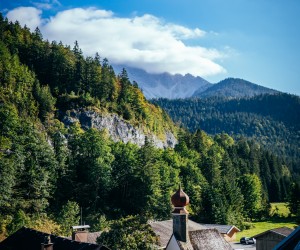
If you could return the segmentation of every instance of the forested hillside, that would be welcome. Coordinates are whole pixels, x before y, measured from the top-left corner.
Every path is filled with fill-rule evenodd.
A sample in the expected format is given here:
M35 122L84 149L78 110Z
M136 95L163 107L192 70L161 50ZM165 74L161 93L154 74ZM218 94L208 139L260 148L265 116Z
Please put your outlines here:
M217 83L212 85L208 88L206 90L200 89L193 94L193 97L200 97L204 98L211 97L236 98L251 97L258 95L269 94L275 94L280 92L278 91L261 86L242 79L236 78L227 78Z
M213 135L224 132L229 134L236 138L243 136L258 142L265 148L270 150L277 155L284 158L293 168L293 172L300 173L300 150L300 97L283 93L268 95L262 95L250 98L238 99L215 98L201 99L188 99L170 100L164 99L154 100L153 102L164 108L168 112L175 122L178 122L193 132L198 129L202 129L208 133Z
M191 204L188 208L192 217L196 220L211 223L234 224L242 227L245 220L256 219L268 215L268 201L280 201L287 198L293 174L284 161L268 151L262 150L258 144L243 138L236 141L228 135L224 133L211 137L201 130L192 133L179 129L161 109L146 101L137 84L129 82L125 69L117 77L106 59L101 60L98 54L93 58L84 56L76 42L72 49L62 43L45 41L38 29L32 34L27 28L0 18L0 199L0 237L4 238L22 226L26 226L61 235L70 235L70 226L79 223L79 212L81 206L84 221L92 226L92 230L110 229L111 222L132 215L142 216L145 220L170 218L171 210L170 196L181 183L186 193L190 196ZM59 119L61 112L79 109L91 109L100 113L114 113L135 125L143 126L147 130L157 134L166 129L178 133L179 142L174 149L158 149L147 139L142 147L129 143L113 142L106 132L90 128L83 129L79 122L66 127Z

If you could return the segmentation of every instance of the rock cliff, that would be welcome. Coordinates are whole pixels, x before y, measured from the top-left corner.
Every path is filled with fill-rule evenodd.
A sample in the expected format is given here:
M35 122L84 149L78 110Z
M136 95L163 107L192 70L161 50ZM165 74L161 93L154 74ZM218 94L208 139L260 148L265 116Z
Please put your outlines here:
M174 135L171 131L165 131L164 139L160 139L155 135L151 133L146 133L140 128L134 126L129 123L115 114L101 114L92 110L81 110L75 110L69 111L63 115L62 121L66 126L70 126L72 124L76 122L80 122L82 129L95 128L101 130L107 130L109 134L113 141L122 141L125 143L129 142L142 146L145 144L146 137L153 142L154 145L159 148L167 148L169 147L174 148L177 143L177 140Z

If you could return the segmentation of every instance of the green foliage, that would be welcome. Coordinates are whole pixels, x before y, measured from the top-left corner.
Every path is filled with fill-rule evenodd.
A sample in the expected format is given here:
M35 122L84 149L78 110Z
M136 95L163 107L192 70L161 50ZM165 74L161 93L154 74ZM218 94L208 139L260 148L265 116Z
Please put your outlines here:
M68 201L65 205L63 205L61 209L59 214L58 221L61 226L61 234L65 236L67 236L71 235L72 229L71 231L71 226L75 226L79 224L80 215L79 217L79 215L80 211L79 206L76 202L72 201Z
M273 217L277 217L286 218L290 216L290 210L288 204L289 203L285 203L282 202L278 203L271 203L271 208L270 215Z
M167 176L160 176L160 169L164 167L160 161L160 151L155 149L151 143L146 140L145 145L139 150L138 155L138 163L139 167L137 170L139 177L140 187L138 196L140 197L142 202L141 205L146 208L145 212L149 212L153 217L153 213L156 210L159 211L161 207L165 208L165 202L169 205L169 200L166 201L162 200L161 199L163 195L161 187L161 181L165 180L168 184L168 180ZM157 215L157 217L165 217L165 215ZM167 189L163 191L169 193ZM156 208L154 211L152 208ZM167 213L168 216L168 210Z
M50 113L54 111L55 110L55 106L56 100L52 95L50 89L48 85L46 86L40 86L40 84L38 83L36 83L34 91L35 99L37 100L39 107L39 116L43 121L49 112Z
M12 219L13 219L11 215L4 214L0 214L0 241L4 240L8 235L9 237L9 233L7 227L12 221Z
M226 149L232 161L233 166L238 166L238 174L254 174L258 175L262 182L264 199L274 202L283 201L287 199L289 187L291 179L296 177L299 171L299 140L297 140L299 131L299 114L295 110L299 109L299 97L284 94L260 96L247 99L232 100L221 98L197 99L173 100L159 99L152 102L160 105L165 108L175 121L179 122L186 126L191 131L195 131L194 135L199 139L192 145L192 138L184 139L187 145L193 147L197 150L201 150L205 156L211 145L207 144L206 150L203 143L205 137L200 128L211 134L215 134L215 139L219 145ZM233 137L227 135L231 133Z
M45 214L44 213L40 214L31 215L27 214L22 210L17 210L14 214L9 216L3 217L1 217L1 228L0 235L6 236L13 233L22 227L28 227L47 233L51 234L52 233L56 234L61 233L61 229L59 225Z
M13 164L13 160L9 159L10 158L5 156L0 158L0 181L1 185L0 190L1 194L0 201L0 206L2 211L4 210L10 209L11 205L11 201L13 196L13 188L16 182L16 178L15 177L16 173L16 169Z
M17 173L18 182L16 186L16 192L18 199L18 205L28 212L42 212L48 206L48 200L51 196L55 187L57 163L54 154L53 150L41 133L35 130L30 130L29 127L19 145L22 147L19 152L23 155L24 159L21 168L23 170Z
M203 201L203 190L207 183L207 181L203 176L201 171L197 165L197 157L192 157L194 158L185 158L181 159L181 164L180 175L185 192L189 195L191 201L192 201L189 207L189 211L192 216L197 216L201 215L204 206Z
M300 108L300 97L283 93L279 93L272 95L263 95L250 98L228 99L227 98L185 99L174 100L160 99L152 101L166 110L173 120L181 124L193 132L200 128L210 134L214 135L225 132L237 139L241 135L259 142L260 145L277 155L284 158L288 163L291 171L299 173L300 162L299 145L300 116L299 112Z
M178 175L178 172L162 160L161 151L155 148L149 143L139 149L136 145L129 144L125 145L121 143L116 143L113 149L115 156L115 160L113 163L113 169L112 176L114 176L113 181L113 187L111 191L111 197L114 202L114 208L117 209L119 215L125 212L125 214L142 214L159 219L169 218L171 209L170 204L170 196L174 186L174 181Z
M110 149L108 140L105 138L104 134L94 129L90 129L84 133L73 134L69 142L70 158L69 169L71 176L67 176L67 178L71 178L72 186L76 193L76 197L80 205L91 211L97 211L97 209L105 209L106 200L111 184L111 164L113 160L113 156Z
M289 197L288 202L288 206L292 214L296 215L298 222L300 222L300 185L299 181L294 183L293 182Z
M271 218L267 220L266 220L248 223L246 223L245 222L246 226L242 231L237 233L237 240L238 240L242 237L246 236L248 237L252 237L258 234L271 230L275 228L284 227L288 227L292 229L296 228L298 225L294 220L293 218Z
M108 221L105 215L101 215L97 214L95 215L91 215L88 219L88 220L93 222L91 230L96 232L97 231L107 231L110 227L110 221Z
M153 231L152 232L151 226L146 223L146 220L138 216L130 216L113 222L109 231L108 232L104 232L98 237L97 242L105 245L112 249L136 250L141 249L153 249L153 247L158 241L157 237Z
M61 227L53 218L49 218L47 214L43 213L43 214L36 215L31 221L30 225L28 227L32 228L36 230L50 234L59 235L63 235Z
M30 116L36 115L37 111L37 106L32 94L32 88L34 84L35 80L34 75L27 67L20 64L19 59L17 55L10 55L10 54L4 44L0 40L0 70L0 87L1 85L0 94L0 98L1 102L9 102L14 103L17 108L19 113L24 116Z
M242 194L244 198L244 212L245 216L249 218L253 218L257 217L258 213L263 209L262 192L262 186L260 181L257 175L253 174L252 175L248 174L245 174L238 179L238 184L242 191Z
M130 144L117 143L113 145L114 159L112 163L112 176L113 176L110 196L113 203L113 207L120 213L125 212L125 214L136 213L139 211L139 207L136 203L136 198L139 194L139 191L136 187L140 185L139 179L137 173L137 162L138 148L136 145Z
M20 228L24 226L29 226L31 221L30 217L23 211L22 210L18 210L14 215L11 220L11 223L7 226L7 230L9 234L13 233L19 229Z
M0 187L1 196L0 197L0 209L1 213L6 213L9 211L14 209L12 201L14 193L14 187L17 181L16 175L18 167L22 166L23 157L19 156L14 153L15 147L13 143L14 139L16 138L16 134L19 128L19 120L16 108L12 105L4 104L0 105L0 129L1 133L0 140L0 180L2 184Z

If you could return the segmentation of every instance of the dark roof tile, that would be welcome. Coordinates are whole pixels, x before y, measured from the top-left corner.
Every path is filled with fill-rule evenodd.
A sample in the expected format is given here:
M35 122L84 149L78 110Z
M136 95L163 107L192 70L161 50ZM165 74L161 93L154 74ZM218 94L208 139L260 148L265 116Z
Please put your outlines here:
M204 227L209 228L215 228L222 234L228 234L232 229L236 229L236 231L241 231L238 228L233 225L227 225L211 224L203 224Z
M173 220L166 220L164 221L156 221L149 223L156 235L160 237L159 238L160 246L165 247L168 243L173 233ZM198 223L188 220L188 229L189 231L193 231L203 229L207 228L206 227Z
M299 225L296 229L285 238L277 245L275 246L273 250L300 250L300 227Z
M270 231L278 233L282 235L287 236L293 232L293 229L286 227L279 227L281 228L277 228L270 230Z
M193 245L193 250L214 250L218 249L227 250L232 250L232 248L228 242L221 236L217 229L202 229L204 230L190 231L189 234L190 240L192 247Z
M87 237L87 241L88 243L92 243L96 244L96 241L99 236L100 236L102 232L98 231L100 232L89 232Z
M0 243L0 249L3 250L20 249L41 250L41 243L43 243L46 237L50 236L51 240L53 244L53 250L108 250L107 247L94 244L78 242L74 241L61 237L49 234L34 230L29 228L23 227Z
M261 233L254 236L252 237L257 238L262 237L262 236L271 232L272 233L278 234L285 237L289 235L292 231L293 233L293 229L291 229L287 227L280 227L282 228L277 228L269 230L266 231Z

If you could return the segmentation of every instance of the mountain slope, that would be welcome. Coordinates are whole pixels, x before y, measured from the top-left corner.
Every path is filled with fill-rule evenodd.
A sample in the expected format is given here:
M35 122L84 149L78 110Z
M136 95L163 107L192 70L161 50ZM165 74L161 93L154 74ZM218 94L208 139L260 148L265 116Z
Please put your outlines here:
M276 153L277 155L285 157L289 162L293 162L297 172L300 172L300 150L300 98L297 96L281 93L273 95L262 95L249 98L239 99L217 98L172 100L162 99L152 101L166 110L176 123L180 123L191 131L195 131L198 129L202 129L208 133L213 135L224 132L229 134L236 138L240 136L244 136L257 141L263 146Z
M43 41L42 35L38 29L32 34L27 29L23 29L17 24L7 23L4 20L1 28L14 31L15 38L11 39L6 33L3 37L3 50L7 49L17 57L23 65L27 66L36 75L34 90L34 95L38 96L39 102L39 118L43 121L49 119L49 113L57 118L62 116L56 114L67 113L71 114L75 110L96 110L97 113L102 114L113 113L119 117L118 121L123 121L138 129L144 136L148 136L152 138L152 134L163 141L169 136L169 132L176 134L176 128L171 120L165 112L147 101L141 91L136 85L131 83L125 70L118 75L116 75L111 65L109 65L107 60L100 61L100 57L97 53L94 58L90 57L85 58L76 41L73 49L60 43L55 42ZM52 110L47 107L52 104ZM54 114L54 110L58 111Z
M170 99L191 97L195 91L204 91L212 85L212 84L200 77L195 77L190 74L182 75L178 74L172 75L168 73L156 74L150 74L143 70L122 65L114 65L115 72L121 72L122 68L126 68L130 80L137 82L139 86L142 90L144 94L147 99L156 98L166 98Z
M275 90L274 90L264 87L261 86L242 79L234 78L228 78L224 80L223 80L216 84L211 85L211 87L203 91L202 89L197 90L194 94L193 97L200 97L204 98L216 96L221 97L233 98L252 97L257 95L266 94L274 94L279 92Z

